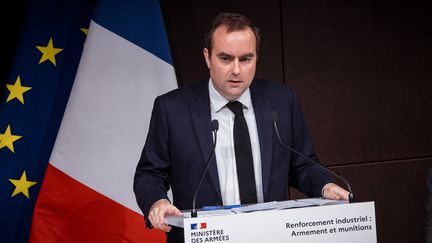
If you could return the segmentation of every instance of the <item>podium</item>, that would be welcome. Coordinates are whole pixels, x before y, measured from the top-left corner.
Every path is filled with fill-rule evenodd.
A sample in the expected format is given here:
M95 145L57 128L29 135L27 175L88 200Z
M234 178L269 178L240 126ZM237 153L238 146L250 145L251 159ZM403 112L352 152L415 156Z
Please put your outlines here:
M222 242L245 243L261 243L265 242L278 243L294 242L299 243L328 243L342 242L359 243L370 243L377 242L376 233L375 211L374 202L348 203L344 201L334 201L322 199L304 199L281 202L267 203L261 205L257 204L251 207L239 208L228 210L216 210L212 212L198 212L198 218L182 218L186 243Z

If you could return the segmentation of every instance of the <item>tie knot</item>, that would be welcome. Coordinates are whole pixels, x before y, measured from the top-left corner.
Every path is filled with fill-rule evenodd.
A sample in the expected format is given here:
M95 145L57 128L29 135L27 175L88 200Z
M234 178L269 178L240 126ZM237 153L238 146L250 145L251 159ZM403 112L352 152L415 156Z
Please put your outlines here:
M238 101L235 101L227 103L227 107L234 113L236 117L239 116L243 116L243 107L242 103L241 103Z

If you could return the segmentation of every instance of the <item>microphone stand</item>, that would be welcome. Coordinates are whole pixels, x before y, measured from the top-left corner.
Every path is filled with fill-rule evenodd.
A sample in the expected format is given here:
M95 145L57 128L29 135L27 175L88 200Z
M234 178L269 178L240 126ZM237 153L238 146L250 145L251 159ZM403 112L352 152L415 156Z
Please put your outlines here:
M313 160L304 154L297 150L289 146L282 142L278 129L277 123L278 119L278 115L276 111L272 111L272 117L274 129L278 139L279 143L285 148L303 157L309 161L317 165L321 168L325 170L337 178L338 178L347 186L349 193L349 203L354 203L355 201L354 196L352 192L351 187L347 180L341 176L330 170L319 163L317 161Z
M196 189L194 194L192 206L191 215L192 218L196 218L197 217L196 202L196 198L199 190L204 179L208 169L211 163L212 158L214 157L216 144L217 142L217 132L219 127L218 120L214 119L213 121L212 119L212 130L214 138L214 141L212 151L209 156L206 162L206 167L204 170L198 185Z

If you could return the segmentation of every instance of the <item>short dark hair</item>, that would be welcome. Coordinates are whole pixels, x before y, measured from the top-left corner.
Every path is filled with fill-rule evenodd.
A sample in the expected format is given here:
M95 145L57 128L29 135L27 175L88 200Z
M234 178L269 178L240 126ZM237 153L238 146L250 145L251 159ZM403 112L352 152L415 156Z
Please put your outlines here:
M236 31L243 30L249 27L253 32L255 36L256 40L256 51L258 56L260 39L259 32L259 28L253 25L249 19L243 15L238 13L219 13L213 20L210 25L211 28L210 31L205 34L204 43L205 47L208 51L210 57L213 46L213 35L216 29L221 26L225 26L228 33Z

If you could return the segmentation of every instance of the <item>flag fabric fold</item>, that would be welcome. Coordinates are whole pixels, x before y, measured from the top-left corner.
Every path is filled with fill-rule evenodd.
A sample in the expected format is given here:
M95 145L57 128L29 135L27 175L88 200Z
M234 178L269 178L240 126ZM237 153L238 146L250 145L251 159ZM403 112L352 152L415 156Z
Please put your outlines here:
M158 0L98 1L95 6L86 41L79 44L84 47L77 71L65 66L60 56L78 56L82 53L69 53L54 36L47 36L44 42L34 45L35 51L40 53L35 65L48 64L60 70L56 78L57 82L71 79L68 90L65 84L60 85L51 93L52 99L45 102L47 106L54 106L62 111L48 112L45 130L49 124L55 128L54 116L57 120L57 128L49 138L45 133L43 141L51 139L51 146L47 145L45 158L36 152L38 163L45 163L38 179L28 170L24 179L22 169L4 179L15 179L9 182L8 197L13 193L14 183L19 183L28 186L31 200L35 200L36 196L32 189L41 187L33 213L30 237L29 242L163 242L166 236L159 231L145 229L143 217L137 205L133 192L133 182L134 172L146 138L152 106L155 97L177 87L161 11ZM4 122L0 128L0 153L15 154L8 148L14 145L16 155L22 149L18 145L27 137L24 129L12 122ZM24 102L26 106L35 87L24 81L21 75L21 87L13 88L19 97L12 100L17 105L21 104L19 93L23 93ZM16 195L27 201L26 192ZM54 101L63 101L63 106L53 103ZM85 37L85 29L78 31Z
M51 156L48 167L34 213L30 242L68 242L93 241L116 242L164 242L165 235L157 231L145 229L142 213L138 207L133 192L133 180L135 168L145 142L154 97L177 87L175 73L171 61L162 15L158 0L146 1L101 1L97 3L76 77Z
M35 209L30 242L51 242L64 241L69 242L102 240L106 242L161 242L165 237L162 233L145 229L142 215L137 205L133 192L133 178L136 165L146 138L152 104L155 97L177 87L160 8L157 0L147 1L100 1L96 5L85 46L76 77L52 153L47 171Z

